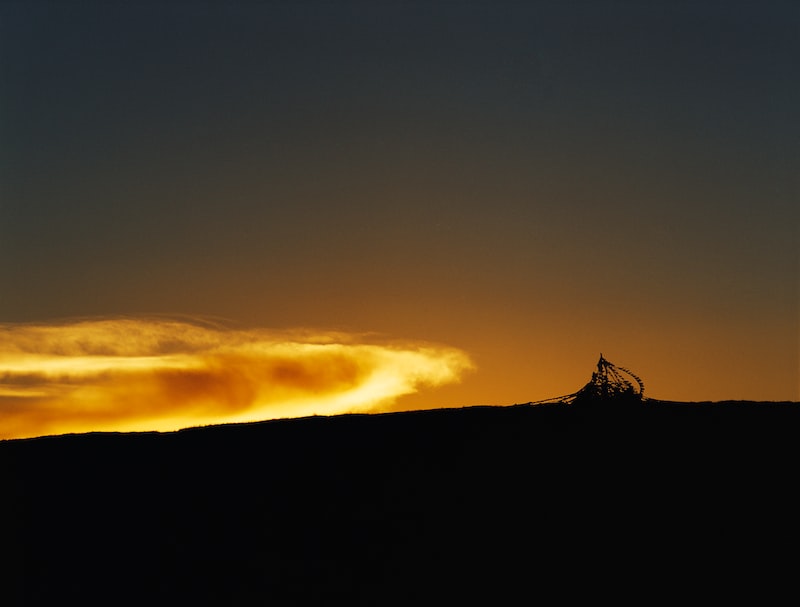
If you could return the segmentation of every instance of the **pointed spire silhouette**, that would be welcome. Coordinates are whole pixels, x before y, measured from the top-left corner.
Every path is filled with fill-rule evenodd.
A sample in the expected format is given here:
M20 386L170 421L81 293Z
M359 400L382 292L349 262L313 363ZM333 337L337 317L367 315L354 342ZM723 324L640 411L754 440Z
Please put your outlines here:
M643 397L644 385L641 379L635 374L626 368L616 366L606 359L601 353L597 365L597 371L592 373L591 380L580 390L574 396L571 402L590 400L599 401L613 400L618 401L641 401Z
M593 404L620 405L640 404L643 400L644 384L640 377L625 367L617 366L606 359L601 352L597 365L597 370L593 372L590 381L575 393L534 402L528 404L560 403L581 406Z

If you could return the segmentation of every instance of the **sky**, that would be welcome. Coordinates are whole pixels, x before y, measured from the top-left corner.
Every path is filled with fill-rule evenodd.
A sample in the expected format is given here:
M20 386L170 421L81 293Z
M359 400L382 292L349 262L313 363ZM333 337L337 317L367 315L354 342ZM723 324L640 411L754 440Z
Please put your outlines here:
M523 403L574 392L587 382L600 353L643 378L646 396L671 400L800 400L800 254L798 250L800 151L800 5L794 2L661 2L345 1L45 2L0 2L0 362L0 408L23 410L58 372L20 366L14 356L98 356L95 342L68 352L49 337L76 335L100 327L127 326L119 340L132 342L177 318L188 333L213 326L215 352L254 334L255 343L324 344L423 354L427 363L401 373L403 388L381 400L380 410ZM162 349L144 347L113 356L162 356ZM75 407L72 388L62 393L61 407ZM439 359L447 371L425 371Z

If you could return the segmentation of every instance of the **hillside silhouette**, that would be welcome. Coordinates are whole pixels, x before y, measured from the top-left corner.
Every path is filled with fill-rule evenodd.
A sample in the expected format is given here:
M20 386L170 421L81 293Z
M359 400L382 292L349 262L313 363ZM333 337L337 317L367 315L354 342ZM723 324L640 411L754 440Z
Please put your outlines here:
M172 433L86 434L0 442L3 488L4 605L50 604L73 599L92 602L182 604L401 604L482 598L507 603L514 597L559 597L565 601L602 597L642 601L694 597L719 598L727 593L768 601L795 572L783 552L797 541L798 499L795 495L800 403L667 403L651 400L637 408L609 410L601 399L578 407L567 404L473 407L375 415L346 415L197 428Z

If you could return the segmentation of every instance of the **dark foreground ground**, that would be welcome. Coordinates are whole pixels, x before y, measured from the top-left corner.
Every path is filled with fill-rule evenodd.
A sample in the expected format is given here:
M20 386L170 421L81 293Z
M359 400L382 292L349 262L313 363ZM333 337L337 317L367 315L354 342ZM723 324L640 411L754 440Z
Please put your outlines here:
M733 598L756 604L797 604L798 480L800 403L655 404L640 409L613 414L599 408L580 411L562 405L471 408L370 416L344 416L213 427L163 434L94 434L0 442L3 566L0 605L73 603L207 605L266 604L449 604L477 598L482 604L576 604L609 600L645 605L662 600L710 604Z

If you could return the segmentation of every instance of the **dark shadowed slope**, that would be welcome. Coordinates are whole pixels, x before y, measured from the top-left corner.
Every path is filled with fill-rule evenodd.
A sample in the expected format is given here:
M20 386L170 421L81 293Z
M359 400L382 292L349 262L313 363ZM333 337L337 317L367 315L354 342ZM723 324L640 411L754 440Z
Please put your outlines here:
M617 413L559 405L470 408L394 414L322 417L196 429L168 434L94 434L0 442L3 489L4 604L54 604L68 599L167 604L292 604L316 600L316 604L408 604L412 601L517 596L546 601L557 592L563 601L607 598L647 602L661 598L715 600L729 594L764 602L785 592L795 575L790 556L798 541L798 500L795 495L800 403L667 404L650 401L640 408Z

